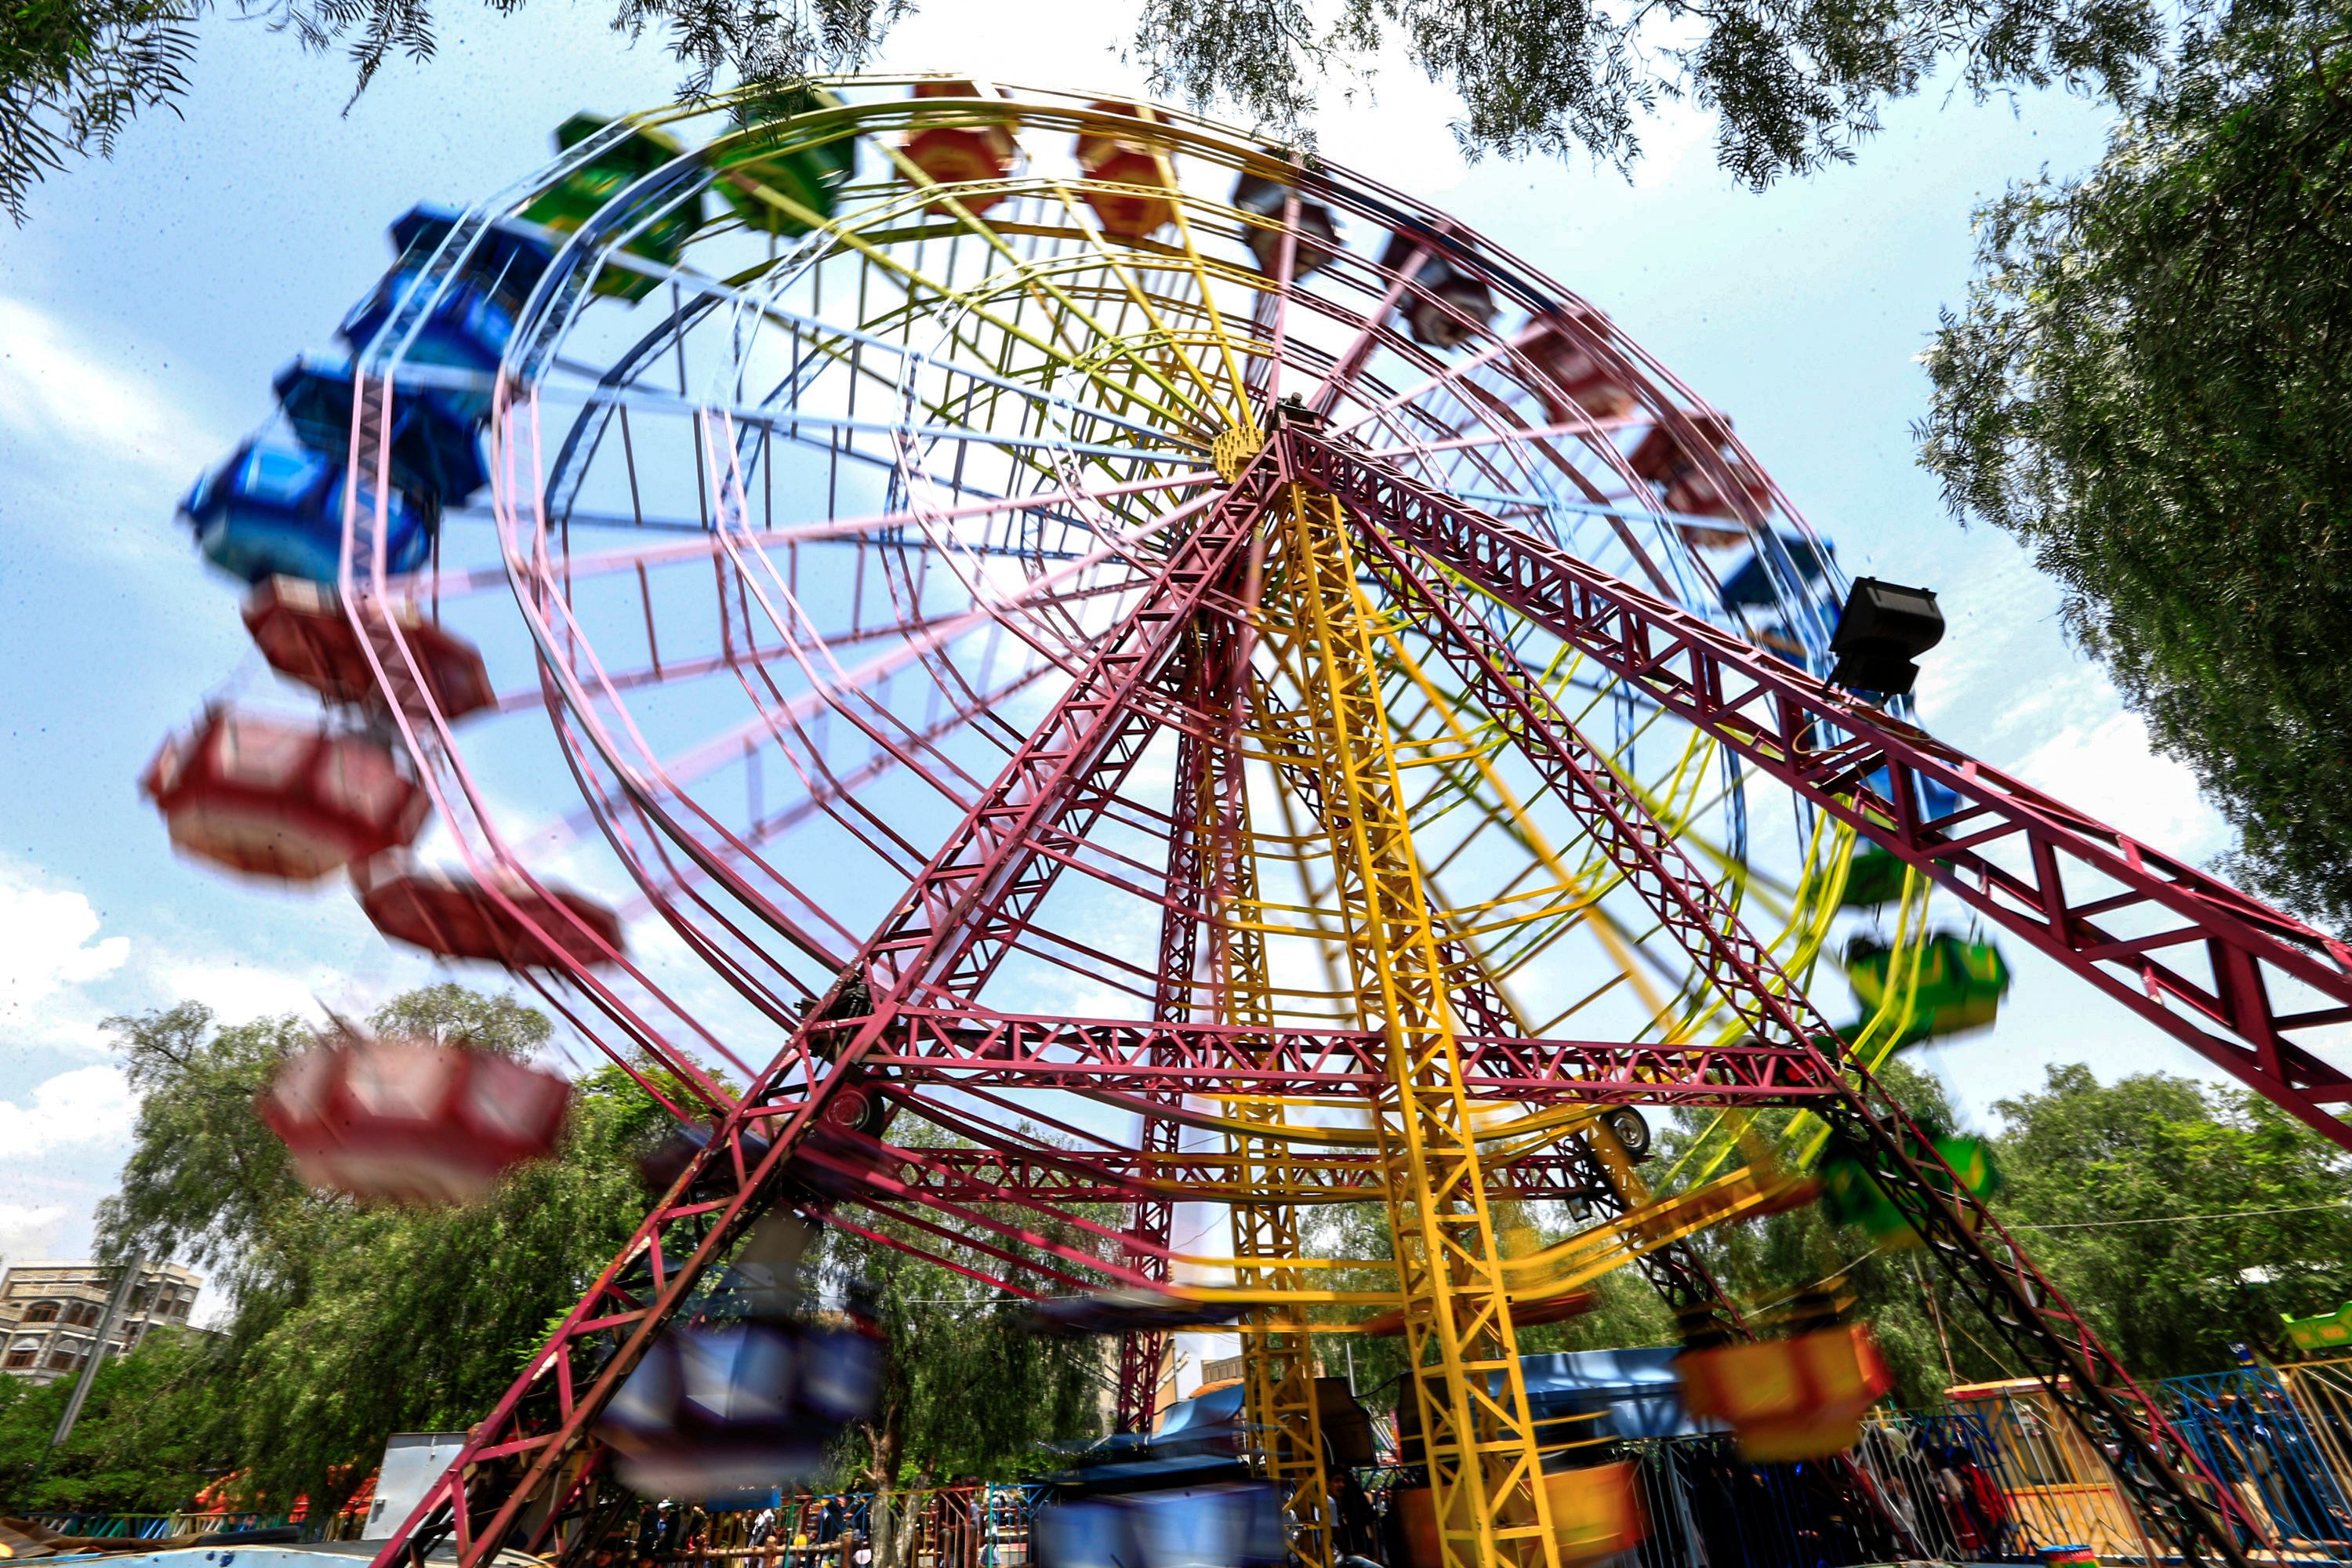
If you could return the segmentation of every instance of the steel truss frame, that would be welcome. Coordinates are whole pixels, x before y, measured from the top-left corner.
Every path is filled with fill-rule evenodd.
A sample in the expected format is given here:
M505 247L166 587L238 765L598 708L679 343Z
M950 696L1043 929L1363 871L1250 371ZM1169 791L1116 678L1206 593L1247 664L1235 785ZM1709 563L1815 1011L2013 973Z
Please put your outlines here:
M1381 1095L1381 1148L1300 1162L1276 1140L1228 1152L1232 1169L1277 1159L1378 1180L1397 1210L1409 1342L1444 1373L1424 1406L1449 1558L1468 1568L1552 1555L1485 1197L1520 1166L1563 1189L1628 1196L1608 1142L1570 1136L1490 1174L1464 1130L1466 1100L1807 1106L1864 1156L1936 1258L2088 1433L2126 1455L2116 1472L2152 1525L2189 1561L2244 1563L2220 1492L2146 1396L1866 1072L1821 1051L1830 1030L1661 825L1486 630L1476 596L1496 599L1907 861L2348 1147L2352 1134L2329 1107L2352 1100L2352 1083L2295 1038L2352 1016L2352 952L2025 787L1685 614L1323 435L1307 420L1283 419L1220 499L1169 542L1156 584L1076 663L1068 685L827 997L796 1032L374 1560L385 1568L448 1536L467 1568L511 1541L537 1551L595 1516L601 1462L588 1428L620 1381L761 1211L810 1198L786 1171L830 1100L850 1081L876 1081L903 1102L935 1086L1088 1089L1170 1111L1189 1093ZM1383 753L1360 572L1419 616L1433 647L1752 1032L1728 1047L1529 1039L1429 916ZM1345 851L1349 931L1368 1028L1301 1028L1247 1015L1248 955L1234 956L1220 904L1247 899L1220 751L1238 734L1241 682L1203 678L1251 626L1256 556L1273 529L1316 695L1299 737L1326 766L1322 821ZM972 1002L1161 727L1183 731L1180 781L1201 805L1192 834L1171 835L1165 990L1154 1021L1035 1018L992 1013ZM1099 1153L993 1151L894 1171L866 1206L896 1218L910 1194L954 1215L995 1194L1116 1191L1146 1206L1193 1174L1165 1115L1131 1162ZM1096 1265L1106 1278L1151 1278L1167 1259L1166 1210L1139 1206L1127 1266ZM1727 1307L1703 1272L1662 1245L1643 1263L1669 1300ZM2201 984L2157 955L2202 943L2215 977ZM2317 993L2321 1005L2284 1013L2271 1003L2272 973ZM1961 809L1927 820L1917 781L1954 789ZM1223 1022L1195 1017L1203 958ZM2121 889L2075 902L2066 880L2087 873ZM1123 1409L1148 1409L1148 1387L1122 1395Z
M1581 619L1562 610L1560 567L1574 563L1540 545L1520 552L1503 527L1334 444L1305 437L1294 444L1296 470L1354 505L1375 574L1444 628L1435 644L1550 776L1548 783L1617 860L1633 887L1761 1039L1798 1050L1839 1096L1814 1108L1849 1146L1865 1153L1874 1173L1963 1293L1982 1310L2094 1443L2114 1442L2127 1458L2113 1472L2141 1512L2188 1561L2245 1562L2231 1521L2237 1510L2163 1414L1930 1145L1925 1134L1857 1062L1832 1063L1814 1044L1836 1037L1714 886L1691 871L1672 837L1507 659L1468 613L1466 582L1475 582L1563 641L1637 679L1701 727L1758 760L1794 763L1801 748L1758 746L1757 738L1705 699L1732 689L1735 678L1768 679L1777 661L1744 647L1691 648L1691 701L1674 705L1658 673L1664 660L1628 655L1629 646L1652 652L1646 612L1666 608L1615 581L1583 584L1587 605L1612 595L1612 610ZM1870 710L1800 675L1823 702L1873 729ZM1853 817L1874 840L1896 814L1874 820L1866 798ZM1420 573L1401 541L1454 578ZM1607 645L1593 628L1605 621L1621 636Z
M1304 695L1298 740L1315 758L1323 785L1317 804L1332 851L1337 916L1360 1022L1383 1030L1388 1079L1370 1101L1402 1298L1406 1359L1421 1424L1442 1561L1465 1568L1486 1568L1507 1560L1551 1568L1559 1561L1536 1431L1509 1311L1509 1293L1461 1069L1449 973L1416 856L1381 686L1373 615L1362 598L1348 518L1334 498L1292 483L1277 502L1270 531L1279 542L1286 658Z
M1392 537L1642 688L1646 695L1948 888L1981 914L2030 942L2349 1150L2352 1128L2334 1108L2352 1101L2352 1075L2317 1058L2297 1037L2352 1020L2352 949L2175 858L2122 834L1675 607L1386 467L1308 434L1292 443L1296 472L1334 492ZM2202 982L2157 955L2179 948L2202 948L2212 973ZM2286 1012L2273 1001L2274 976L2309 989L2319 1005ZM1922 783L1944 784L1961 801L1957 811L1932 818L1922 805ZM2069 892L2087 880L2101 884L2093 897Z

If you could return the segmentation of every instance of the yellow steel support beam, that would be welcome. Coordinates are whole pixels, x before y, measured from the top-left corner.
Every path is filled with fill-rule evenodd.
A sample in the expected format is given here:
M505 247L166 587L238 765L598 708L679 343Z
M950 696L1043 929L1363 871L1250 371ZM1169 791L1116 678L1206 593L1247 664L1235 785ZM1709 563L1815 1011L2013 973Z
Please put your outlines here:
M1241 746L1235 743L1245 701L1246 634L1226 623L1204 623L1193 635L1194 692L1201 708L1230 714L1233 723L1218 740L1204 741L1192 779L1194 798L1178 806L1198 843L1214 910L1210 955L1213 1005L1222 1022L1265 1032L1256 1048L1272 1053L1276 1019L1258 904L1258 886ZM1308 1568L1333 1568L1333 1507L1326 1472L1316 1382L1318 1366L1311 1335L1279 1322L1270 1303L1253 1309L1242 1338L1247 1409L1269 1480L1283 1489L1293 1523L1291 1548ZM1244 1100L1223 1123L1225 1150L1240 1185L1229 1220L1236 1268L1265 1289L1291 1294L1306 1289L1297 1194L1306 1179L1281 1099Z
M1497 1247L1448 1005L1445 972L1413 847L1377 653L1381 623L1360 592L1343 511L1332 498L1293 485L1280 502L1281 580L1269 584L1264 611L1290 658L1303 695L1300 740L1314 748L1325 782L1321 808L1335 865L1335 900L1361 1025L1385 1035L1390 1079L1375 1113L1403 1303L1405 1342L1428 1458L1443 1557L1447 1568L1560 1568L1509 1308L1503 1255Z

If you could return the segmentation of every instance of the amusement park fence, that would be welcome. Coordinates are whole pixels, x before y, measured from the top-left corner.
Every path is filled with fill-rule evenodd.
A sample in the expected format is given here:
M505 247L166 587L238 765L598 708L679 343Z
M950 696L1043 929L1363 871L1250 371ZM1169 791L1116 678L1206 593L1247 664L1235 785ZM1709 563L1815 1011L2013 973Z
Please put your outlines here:
M636 1554L645 1563L719 1568L857 1568L856 1551L874 1539L877 1500L873 1494L852 1493L831 1498L783 1497L771 1509L740 1508L717 1513L667 1505L645 1510L637 1521ZM914 1568L1024 1568L1028 1562L1032 1521L1049 1491L1039 1485L978 1483L899 1491L888 1500L893 1531L912 1533L905 1562ZM803 1537L813 1544L793 1546Z
M2111 1479L2105 1454L2068 1426L2038 1389L2021 1386L1956 1400L1943 1411L1874 1415L1850 1457L1836 1461L1750 1466L1727 1435L1707 1434L1627 1442L1649 1526L1636 1568L1838 1568L1922 1557L1949 1562L2030 1562L2052 1548L2086 1545L2105 1563L2161 1561ZM2169 1379L2158 1387L2175 1421L2252 1524L2248 1544L2261 1562L2352 1567L2352 1360ZM918 1521L910 1568L1015 1568L1028 1560L1028 1521L1044 1496L1038 1488L990 1488L980 1510L989 1527L975 1530L972 1488L902 1495L899 1516ZM664 1568L856 1568L854 1542L866 1537L866 1498L852 1498L842 1516L853 1544L813 1546L800 1552L748 1540L749 1516L713 1517L691 1542L674 1533L646 1554ZM1394 1470L1366 1473L1366 1491L1375 1498L1402 1478ZM782 1521L773 1527L780 1544L791 1542L797 1527Z
M331 1521L323 1534L305 1523L301 1515L263 1510L186 1510L148 1513L43 1511L22 1515L58 1535L112 1540L166 1540L200 1534L281 1529L289 1525L304 1526L307 1540L341 1541L356 1538L363 1523L364 1510L346 1510Z
M2109 1474L2107 1455L2066 1423L2037 1386L2023 1384L1958 1391L1943 1411L1874 1415L1852 1454L1836 1461L1748 1465L1728 1435L1707 1434L1628 1441L1649 1526L1637 1568L1836 1568L1920 1557L1953 1562L2029 1562L2052 1547L2086 1546L2104 1562L2159 1560ZM2257 1562L2352 1567L2352 1358L2174 1378L2156 1385L2177 1426L2233 1501ZM772 1508L722 1511L669 1505L644 1510L619 1568L862 1568L857 1552L874 1538L876 1499L865 1493L830 1498L780 1496ZM900 1491L888 1500L895 1532L911 1532L906 1568L1026 1568L1033 1516L1048 1493L1039 1485L973 1484ZM212 1512L96 1514L50 1512L31 1517L58 1534L149 1539L287 1524L283 1514ZM1393 1468L1363 1476L1375 1498L1404 1478ZM361 1515L333 1520L328 1539L356 1535Z

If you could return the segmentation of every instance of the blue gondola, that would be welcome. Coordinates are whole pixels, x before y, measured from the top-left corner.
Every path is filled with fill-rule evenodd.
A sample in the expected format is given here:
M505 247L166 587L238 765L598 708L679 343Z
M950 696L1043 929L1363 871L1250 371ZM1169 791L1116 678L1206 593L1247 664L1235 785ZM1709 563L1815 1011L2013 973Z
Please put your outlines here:
M1037 1510L1034 1521L1034 1558L1039 1568L1279 1568L1289 1557L1283 1527L1281 1498L1273 1486L1255 1479L1241 1458L1200 1454L1163 1456L1146 1448L1129 1450L1114 1441L1076 1467L1049 1479L1055 1500Z
M1771 608L1780 603L1781 584L1789 583L1799 588L1810 588L1822 580L1834 555L1834 545L1825 541L1816 542L1797 534L1785 533L1776 536L1783 573L1775 573L1761 551L1751 552L1722 583L1722 598L1727 609Z
M251 584L280 574L327 584L338 582L343 532L344 465L315 451L249 441L197 482L182 504L180 516L192 529L205 556L226 572ZM394 491L386 509L388 568L394 573L411 572L425 563L433 537L434 511L430 501ZM372 510L373 496L362 489L362 503Z
M490 226L479 235L411 338L405 355L407 363L441 366L488 375L500 362L527 299L552 260L552 249L542 240ZM390 233L398 258L373 291L345 318L338 334L355 353L367 347L394 315L460 215L450 210L420 204L393 225ZM463 421L486 418L491 404L486 386L478 390L436 388L430 395Z
M441 506L464 505L488 483L488 475L474 426L433 395L394 395L391 457L393 482L401 489L427 495ZM296 437L306 447L341 461L349 450L353 392L349 367L303 359L295 361L276 377L272 385Z
M1961 808L1962 802L1957 792L1932 778L1913 774L1923 820L1933 821L1949 816ZM1891 775L1887 769L1882 768L1866 776L1868 787L1882 797L1890 796L1892 792Z

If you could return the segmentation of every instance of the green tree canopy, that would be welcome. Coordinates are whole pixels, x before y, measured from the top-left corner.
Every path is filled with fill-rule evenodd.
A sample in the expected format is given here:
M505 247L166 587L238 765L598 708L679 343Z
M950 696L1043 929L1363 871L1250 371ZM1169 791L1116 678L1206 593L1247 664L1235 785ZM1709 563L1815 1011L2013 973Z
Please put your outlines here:
M2241 835L2234 873L2277 900L2345 931L2352 923L2352 690L2344 648L2352 609L2352 31L2340 6L2247 5L2197 39L2147 101L2119 125L2093 174L2019 185L1980 213L1978 275L1964 310L1947 313L1927 358L1935 395L1921 448L1954 511L2011 531L2066 589L2066 625L2106 666L2162 751L2190 765Z
M141 111L167 105L184 91L194 45L195 7L185 0L7 0L0 5L0 203L18 223L24 222L28 187L73 156L95 151L110 157L121 131Z
M54 1453L48 1446L75 1384L70 1377L38 1386L15 1377L0 1377L0 1497L17 1509L163 1512L183 1510L204 1481L226 1468L221 1439L229 1389L212 1374L211 1336L195 1330L157 1329L147 1333L131 1354L103 1363L70 1438Z
M2135 1373L2152 1377L2218 1370L2234 1364L2231 1345L2247 1342L2284 1353L2279 1317L2331 1310L2352 1297L2352 1205L2344 1198L2352 1159L2257 1095L2167 1074L2131 1075L2104 1085L2082 1064L2049 1067L2042 1089L1995 1104L2003 1125L1991 1142L2003 1184L1991 1206L2049 1278ZM1906 1405L1929 1405L1949 1383L2020 1376L2004 1346L1918 1252L1876 1248L1858 1231L1832 1229L1817 1205L1757 1224L1717 1227L1699 1245L1742 1300L1766 1305L1824 1279L1854 1294L1857 1313L1875 1329ZM1878 1075L1916 1114L1953 1121L1944 1092L1928 1075L1896 1061Z
M1948 69L1973 92L2054 82L2127 100L2162 47L2162 13L2152 0L2043 0L2027 5L1973 0L1659 0L1612 5L1580 0L1533 5L1505 0L1140 0L1132 41L1158 91L1234 109L1284 139L1306 139L1318 82L1365 74L1370 58L1390 44L1460 99L1456 138L1470 154L1585 152L1623 168L1640 155L1643 123L1664 100L1690 100L1716 115L1718 162L1752 184L1852 155L1885 105ZM10 0L0 11L0 87L17 135L0 138L0 195L22 221L26 190L70 153L105 149L130 116L177 96L203 0ZM615 30L632 38L659 33L687 71L686 97L734 79L773 88L814 71L853 68L866 61L914 0L616 0ZM439 19L429 0L273 0L261 7L312 47L346 44L362 87L394 54L430 57ZM489 0L502 13L519 0Z
M2231 1364L2231 1345L2244 1342L2283 1351L2280 1316L2330 1311L2352 1299L2352 1208L2345 1201L2352 1159L2258 1095L2164 1074L2134 1075L2103 1086L2080 1064L2049 1068L2042 1089L1996 1105L2011 1129L2000 1146L2010 1187L1999 1209L2054 1282L2084 1311L2129 1368L2151 1376L2211 1371Z

